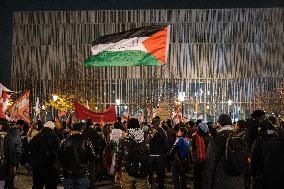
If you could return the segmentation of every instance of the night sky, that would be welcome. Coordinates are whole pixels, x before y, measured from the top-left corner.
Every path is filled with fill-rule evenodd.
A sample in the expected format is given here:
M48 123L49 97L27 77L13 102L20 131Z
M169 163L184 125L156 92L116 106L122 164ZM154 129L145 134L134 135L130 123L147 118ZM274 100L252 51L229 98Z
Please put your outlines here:
M283 7L284 1L282 0L211 0L0 0L0 82L9 88L10 87L12 54L12 42L13 20L12 16L14 11L25 11L48 10L52 10L56 11L61 10L99 10L122 9L196 9L219 8L256 8L279 7Z

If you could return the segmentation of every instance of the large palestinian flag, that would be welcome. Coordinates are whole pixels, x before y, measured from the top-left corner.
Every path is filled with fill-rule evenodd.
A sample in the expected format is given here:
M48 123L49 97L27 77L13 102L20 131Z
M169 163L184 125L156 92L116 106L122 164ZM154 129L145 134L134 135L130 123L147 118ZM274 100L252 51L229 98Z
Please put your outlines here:
M92 56L84 61L85 66L89 67L96 66L142 66L140 65L149 66L162 65L166 64L168 46L169 40L170 26L148 26L146 27L138 28L123 32L108 35L100 37L93 42L92 51Z

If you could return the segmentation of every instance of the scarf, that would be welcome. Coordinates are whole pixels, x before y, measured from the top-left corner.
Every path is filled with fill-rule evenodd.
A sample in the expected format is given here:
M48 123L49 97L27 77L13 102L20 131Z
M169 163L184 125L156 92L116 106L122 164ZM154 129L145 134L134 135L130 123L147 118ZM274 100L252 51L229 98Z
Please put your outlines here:
M128 129L128 137L132 138L136 143L140 143L144 141L144 131L143 133L142 129L138 128L130 128L132 129Z
M196 139L197 155L197 161L199 162L203 162L205 161L206 151L204 139L202 136L201 137L197 131L196 135Z

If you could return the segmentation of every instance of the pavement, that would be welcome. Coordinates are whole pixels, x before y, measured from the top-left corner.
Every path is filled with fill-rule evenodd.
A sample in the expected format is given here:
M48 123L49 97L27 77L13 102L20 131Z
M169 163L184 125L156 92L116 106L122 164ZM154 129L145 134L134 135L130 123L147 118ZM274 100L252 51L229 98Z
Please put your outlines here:
M15 187L18 189L31 189L32 187L32 178L31 173L28 173L27 169L26 169L22 167L17 170L17 174L15 178ZM109 178L107 178L101 181L97 181L96 186L97 189L119 189L121 188L119 184L115 184L113 183L113 179ZM167 172L166 174L165 181L165 189L172 189L174 188L173 183L173 181L171 173ZM193 174L191 171L187 176L187 189L193 189ZM64 188L62 184L63 183L60 183L57 188L59 189L63 189ZM153 187L153 189L155 188L157 187Z

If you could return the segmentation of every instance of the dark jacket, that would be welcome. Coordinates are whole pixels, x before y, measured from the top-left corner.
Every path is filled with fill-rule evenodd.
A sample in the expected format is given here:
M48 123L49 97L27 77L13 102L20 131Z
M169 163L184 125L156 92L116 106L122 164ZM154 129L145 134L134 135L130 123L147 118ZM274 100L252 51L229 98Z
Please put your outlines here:
M45 127L34 137L33 137L29 144L30 144L32 166L34 171L42 172L43 173L50 170L54 171L58 170L59 156L59 149L60 141L57 134L56 134L54 130L46 127Z
M244 176L241 176L231 177L226 174L223 168L224 167L225 149L225 145L227 137L233 132L231 126L226 126L219 130L219 131L214 139L209 144L208 148L207 148L205 164L205 178L207 179L203 179L203 183L202 185L204 189L242 189L245 187L244 180Z
M252 175L256 182L256 189L261 188L270 188L277 189L283 188L284 172L284 149L283 147L284 143L284 139L282 138L275 132L258 138L253 145L252 152L252 160L251 165Z
M164 129L160 127L156 128L158 129L152 129L150 132L150 142L149 140L150 148L150 154L153 155L159 155L163 156L168 153L169 147L169 143L167 135Z
M92 144L94 150L97 156L98 155L102 155L105 147L106 147L106 141L104 136L103 133L95 131L95 129L91 127L86 127L82 133L84 137L90 140Z
M137 129L128 129L128 133L126 137L121 139L120 138L117 154L116 152L115 167L115 172L124 171L126 160L127 156L131 146L133 140L134 141L138 143L143 142L148 148L149 150L149 144L146 138L144 132L139 128L135 128Z
M61 146L60 147L63 166L63 173L64 177L71 178L81 178L85 176L86 176L87 171L88 167L88 163L92 162L95 158L95 153L92 146L91 142L87 139L81 134L72 134L72 135L66 138L61 142Z
M22 144L20 136L20 129L15 127L12 127L8 132L6 137L5 138L5 145L7 153L7 157L6 158L10 167L12 166L16 166L19 164L22 150Z
M246 132L244 136L244 139L245 141L248 145L249 150L251 150L252 145L254 141L258 138L258 129L260 126L260 121L259 121L256 119L251 118L246 121L246 123L248 127Z
M0 131L0 180L3 180L7 178L8 174L8 170L9 170L8 168L6 156L7 156L7 148L5 148L5 139L7 135L7 133L3 131Z

